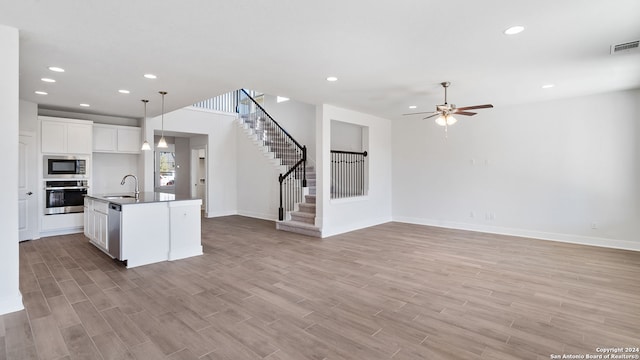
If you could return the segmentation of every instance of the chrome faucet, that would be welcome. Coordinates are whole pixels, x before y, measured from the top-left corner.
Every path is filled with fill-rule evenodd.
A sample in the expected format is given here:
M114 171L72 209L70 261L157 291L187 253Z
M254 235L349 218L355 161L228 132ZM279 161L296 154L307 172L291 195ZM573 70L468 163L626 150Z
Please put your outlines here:
M125 180L129 177L133 177L135 184L135 192L134 190L135 198L138 199L139 197L139 190L138 179L135 175L129 174L124 176L121 182L121 186L125 184Z

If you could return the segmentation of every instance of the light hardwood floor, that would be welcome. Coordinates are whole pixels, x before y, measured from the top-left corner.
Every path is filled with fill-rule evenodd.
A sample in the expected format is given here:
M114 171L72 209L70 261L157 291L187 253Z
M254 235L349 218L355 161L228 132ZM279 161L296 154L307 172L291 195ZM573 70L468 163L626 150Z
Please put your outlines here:
M390 223L322 240L274 230L272 222L234 216L203 220L204 256L125 270L95 248L80 234L48 238L20 244L20 285L27 310L0 316L0 359L274 359L550 359L551 355L595 353L597 347L640 346L640 253L395 223Z

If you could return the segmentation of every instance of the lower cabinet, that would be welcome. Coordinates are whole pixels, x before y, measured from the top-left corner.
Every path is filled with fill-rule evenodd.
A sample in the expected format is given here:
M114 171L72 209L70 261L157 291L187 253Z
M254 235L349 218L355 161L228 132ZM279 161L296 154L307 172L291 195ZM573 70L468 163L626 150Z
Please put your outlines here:
M85 198L84 215L85 213L85 236L89 238L91 242L103 251L108 252L108 202L100 201L89 198Z

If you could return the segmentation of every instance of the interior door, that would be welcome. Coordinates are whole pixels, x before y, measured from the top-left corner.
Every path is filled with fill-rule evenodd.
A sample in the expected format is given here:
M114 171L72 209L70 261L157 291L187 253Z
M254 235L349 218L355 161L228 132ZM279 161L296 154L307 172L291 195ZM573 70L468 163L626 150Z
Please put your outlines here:
M18 180L18 201L19 223L19 241L30 240L35 238L38 231L38 209L36 189L37 187L37 166L35 133L27 132L20 132L19 141L19 157Z

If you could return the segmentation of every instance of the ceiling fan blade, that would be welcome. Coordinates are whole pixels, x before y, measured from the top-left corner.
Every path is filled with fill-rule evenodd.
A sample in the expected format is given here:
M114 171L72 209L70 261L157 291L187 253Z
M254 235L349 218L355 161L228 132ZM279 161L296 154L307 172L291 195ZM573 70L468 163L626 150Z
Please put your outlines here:
M440 113L436 113L436 114L431 115L424 118L423 119L423 120L435 117L436 116L442 115Z
M478 114L474 112L461 111L457 111L453 113L456 115L458 115L471 116Z
M480 109L489 108L493 108L493 105L491 104L485 104L483 105L468 106L456 108L459 110L465 110Z
M403 116L410 115L425 114L434 113L437 111L430 111L428 112L422 112L410 113L402 114Z

